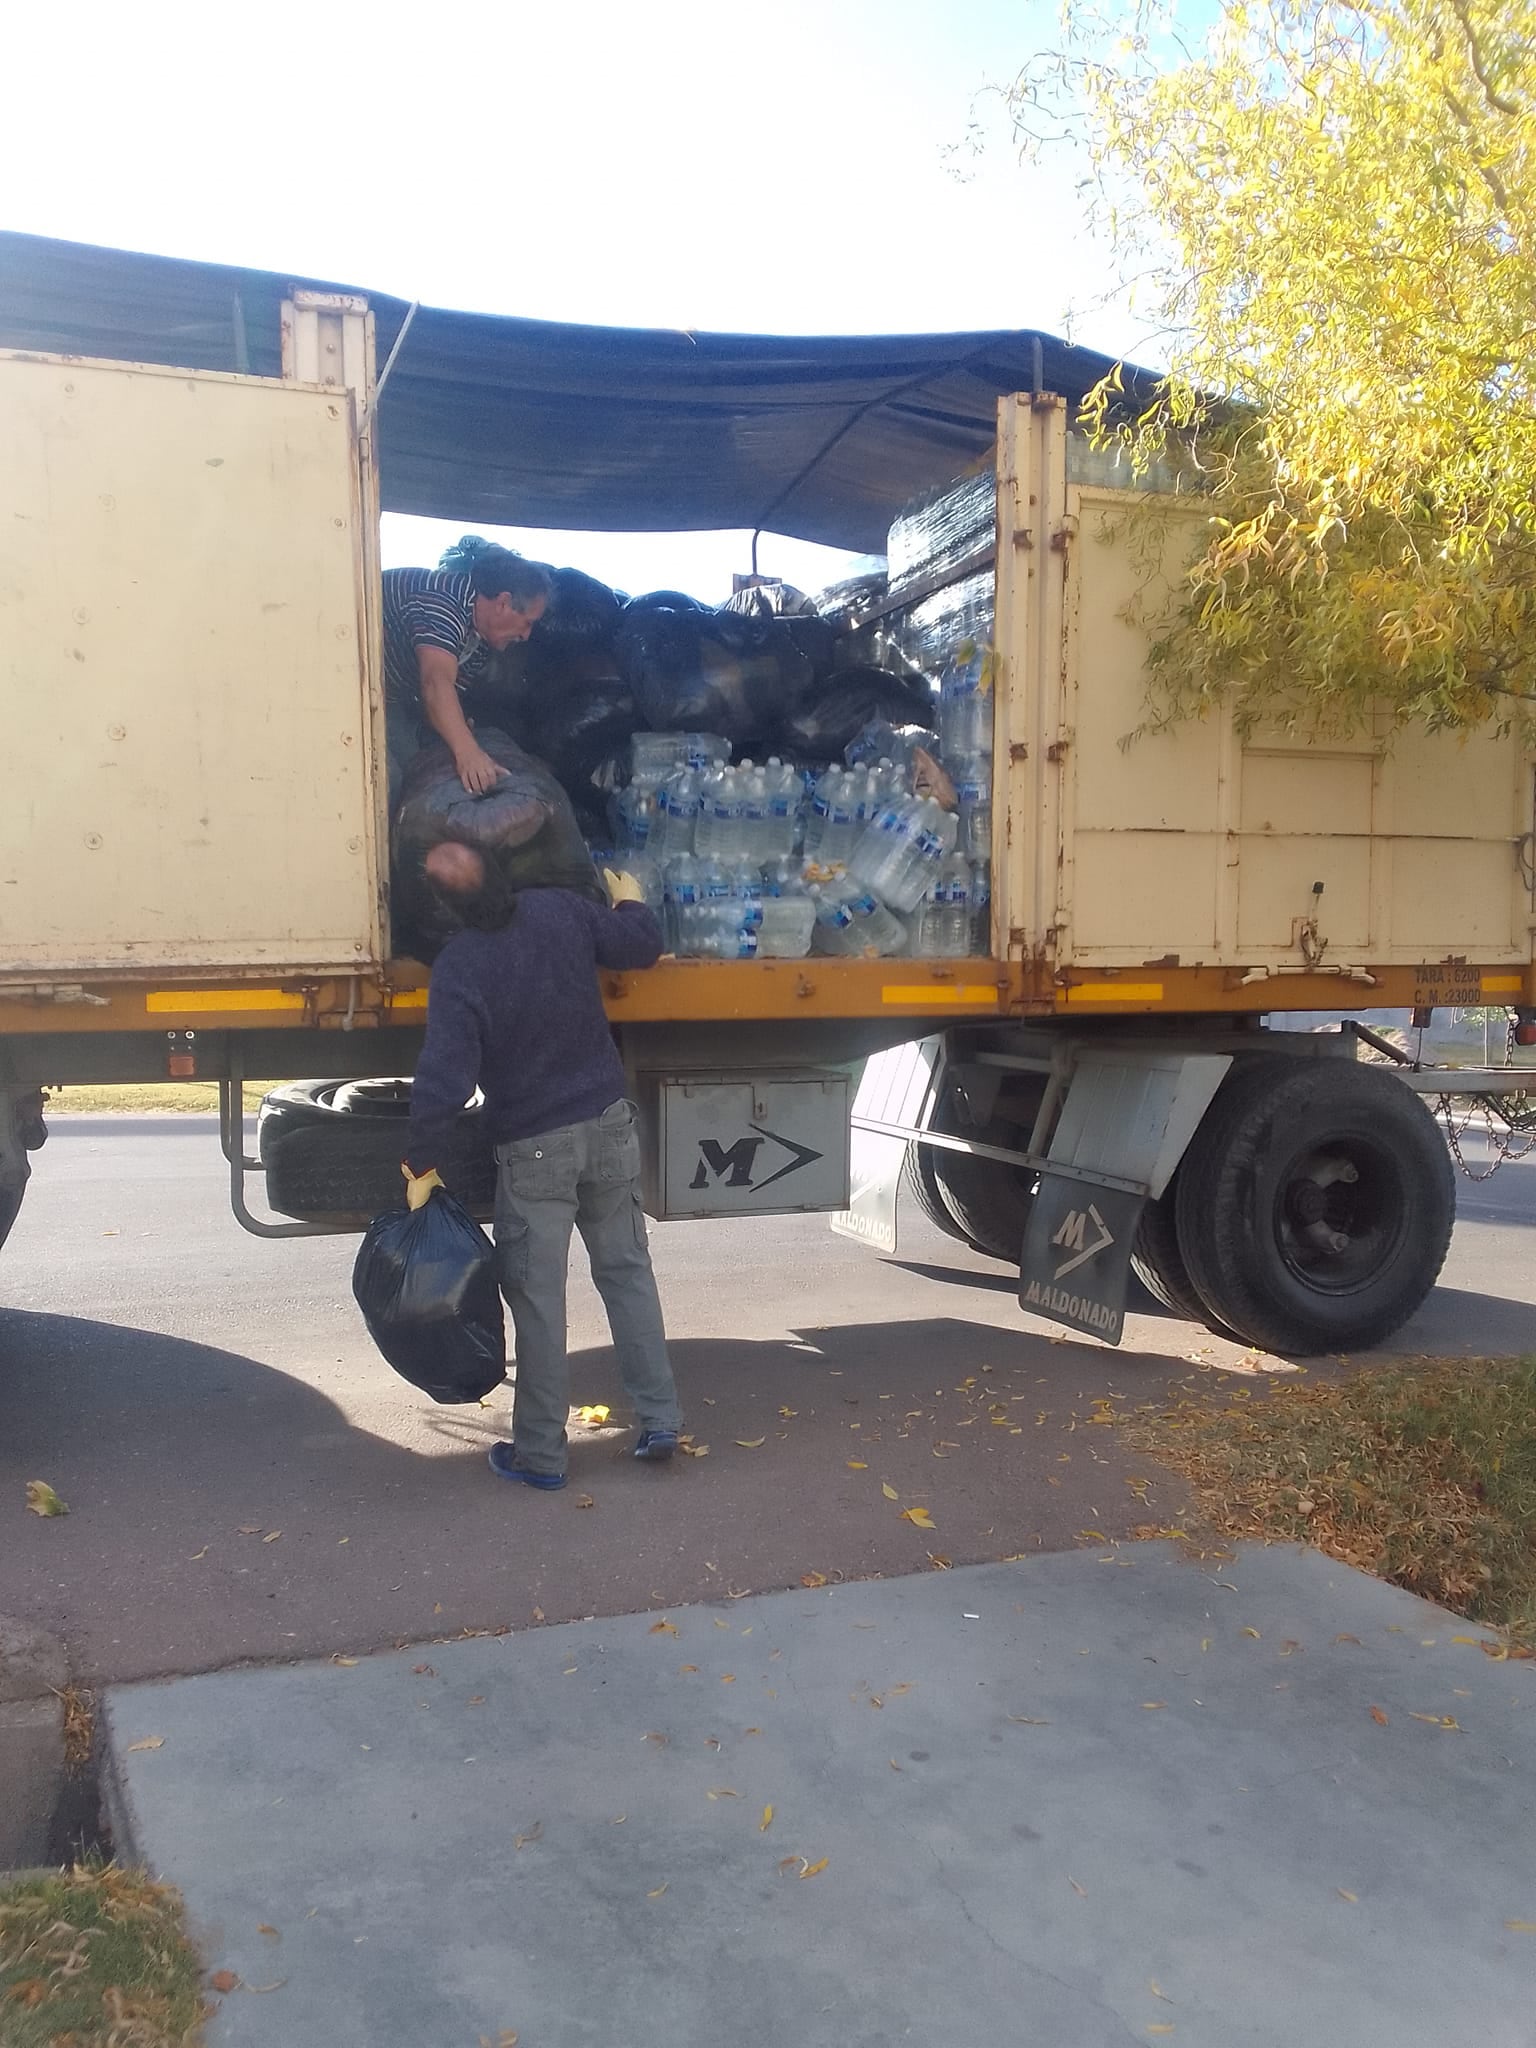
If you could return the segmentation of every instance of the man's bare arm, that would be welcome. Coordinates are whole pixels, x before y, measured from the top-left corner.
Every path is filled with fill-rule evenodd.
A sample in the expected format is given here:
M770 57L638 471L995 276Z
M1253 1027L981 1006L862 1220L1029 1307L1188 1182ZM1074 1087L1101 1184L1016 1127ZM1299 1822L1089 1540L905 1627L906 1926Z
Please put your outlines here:
M480 794L491 788L504 772L496 761L479 746L464 716L457 688L458 664L456 657L445 649L420 645L416 650L419 668L422 706L426 720L449 747L464 788L471 794Z

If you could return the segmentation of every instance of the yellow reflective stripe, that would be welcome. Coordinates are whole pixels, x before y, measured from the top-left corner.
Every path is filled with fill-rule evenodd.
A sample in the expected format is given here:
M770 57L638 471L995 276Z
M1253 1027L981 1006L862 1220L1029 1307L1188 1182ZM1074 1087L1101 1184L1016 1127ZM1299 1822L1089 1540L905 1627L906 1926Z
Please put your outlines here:
M245 989L157 991L145 993L145 1008L149 1014L203 1014L223 1012L303 1010L307 1001L303 995L272 989Z
M991 985L957 986L926 984L914 986L887 985L882 988L882 1002L892 1006L997 1005L998 990Z
M1164 999L1164 985L1160 983L1086 982L1069 986L1065 993L1068 1002L1098 1002L1103 1003L1158 1002Z
M1515 975L1484 975L1481 980L1481 992L1485 994L1519 994L1523 987L1522 977Z
M390 1010L409 1009L423 1009L427 1008L428 994L427 989L412 989L393 992L389 999Z

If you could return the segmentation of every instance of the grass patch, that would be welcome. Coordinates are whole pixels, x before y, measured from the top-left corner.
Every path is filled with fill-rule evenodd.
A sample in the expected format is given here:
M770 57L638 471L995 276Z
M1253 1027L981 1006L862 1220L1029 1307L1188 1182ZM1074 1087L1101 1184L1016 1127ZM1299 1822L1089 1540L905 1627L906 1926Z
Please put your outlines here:
M169 1082L68 1086L49 1092L45 1114L50 1118L74 1114L218 1113L218 1088L215 1082ZM246 1081L241 1089L246 1113L255 1114L264 1095L278 1084L270 1081Z
M1428 1359L1332 1381L1272 1387L1266 1399L1239 1407L1190 1402L1156 1417L1145 1413L1125 1418L1129 1441L1167 1462L1191 1484L1199 1512L1210 1526L1229 1537L1303 1541L1478 1622L1506 1629L1521 1645L1536 1642L1536 1357L1517 1360Z
M202 1968L183 1931L179 1895L139 1873L110 1866L79 1866L71 1872L0 1883L0 2039L7 2048L194 2048L206 2013L201 1986Z

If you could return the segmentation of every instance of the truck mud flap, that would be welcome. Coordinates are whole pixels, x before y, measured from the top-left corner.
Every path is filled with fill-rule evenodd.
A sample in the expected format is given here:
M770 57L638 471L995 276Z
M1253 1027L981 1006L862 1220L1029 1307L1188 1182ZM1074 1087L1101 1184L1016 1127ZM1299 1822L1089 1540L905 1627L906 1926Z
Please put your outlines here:
M1020 1270L1019 1301L1026 1310L1114 1345L1121 1340L1131 1256L1142 1208L1149 1197L1161 1196L1230 1066L1230 1056L1088 1050L1078 1056L1045 1157L1026 1232Z
M908 1137L865 1126L886 1125L922 1129L943 1063L943 1039L934 1036L889 1048L867 1059L856 1090L850 1122L850 1191L848 1208L829 1216L830 1229L891 1254L897 1249L897 1192L908 1151Z

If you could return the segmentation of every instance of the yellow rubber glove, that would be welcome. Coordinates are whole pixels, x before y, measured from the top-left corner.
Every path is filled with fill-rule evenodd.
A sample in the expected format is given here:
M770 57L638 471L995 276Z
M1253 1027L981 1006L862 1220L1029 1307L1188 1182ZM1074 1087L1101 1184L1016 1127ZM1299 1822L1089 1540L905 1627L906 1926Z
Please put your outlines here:
M402 1162L401 1170L406 1182L406 1198L408 1209L414 1213L427 1203L434 1189L440 1188L444 1185L436 1168L429 1169L424 1175L414 1176L406 1162Z
M615 907L622 903L629 902L644 903L644 890L633 875L604 868L603 873L611 904Z

